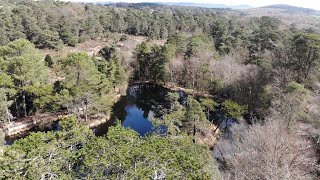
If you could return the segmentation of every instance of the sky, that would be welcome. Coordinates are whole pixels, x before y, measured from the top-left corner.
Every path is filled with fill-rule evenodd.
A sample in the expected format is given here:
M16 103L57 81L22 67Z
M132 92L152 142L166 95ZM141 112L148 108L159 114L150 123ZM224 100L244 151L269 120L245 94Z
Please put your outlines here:
M129 2L133 3L140 2L186 2L207 3L217 4L234 5L240 5L244 4L249 5L254 7L258 7L263 6L275 4L287 4L295 6L310 8L320 10L320 0L199 0L149 0L64 0L67 1L90 2Z

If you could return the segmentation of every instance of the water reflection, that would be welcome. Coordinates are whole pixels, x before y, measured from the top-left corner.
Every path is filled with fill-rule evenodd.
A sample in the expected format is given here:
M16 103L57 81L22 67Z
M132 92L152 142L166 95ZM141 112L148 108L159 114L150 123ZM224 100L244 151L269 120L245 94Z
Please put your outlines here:
M134 130L140 134L140 136L144 136L151 132L155 132L155 128L151 121L154 118L160 118L163 114L165 110L166 105L165 96L168 92L168 90L160 86L151 84L140 84L142 85L129 86L127 92L127 96L122 97L118 103L114 106L113 113L113 118L114 122L117 119L121 120L123 126ZM160 132L164 133L166 128L164 127L160 127Z
M149 120L153 118L154 115L152 111L149 111L148 116L146 117L144 116L145 112L141 109L140 109L135 105L128 105L126 108L127 115L125 119L122 124L125 127L131 128L132 129L139 133L141 136L145 136L148 133L153 131L153 125Z

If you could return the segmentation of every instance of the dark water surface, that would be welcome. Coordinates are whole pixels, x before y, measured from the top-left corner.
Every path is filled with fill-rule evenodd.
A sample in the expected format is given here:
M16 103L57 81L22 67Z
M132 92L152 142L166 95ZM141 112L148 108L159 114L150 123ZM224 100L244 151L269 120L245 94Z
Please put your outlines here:
M127 115L125 119L122 124L125 127L133 129L137 132L142 136L143 136L152 131L153 131L153 126L152 122L149 121L149 119L153 118L153 112L151 111L150 110L147 117L144 117L144 111L136 106L137 105L129 105L126 107L126 111Z
M129 86L127 92L127 96L122 97L118 103L114 106L113 111L113 118L112 116L113 121L117 120L117 119L121 121L123 126L134 130L142 136L144 136L150 133L155 131L155 128L152 123L152 118L160 118L166 106L165 96L169 91L161 86L150 84L140 84L142 85ZM161 127L160 130L161 132L165 132L165 127Z

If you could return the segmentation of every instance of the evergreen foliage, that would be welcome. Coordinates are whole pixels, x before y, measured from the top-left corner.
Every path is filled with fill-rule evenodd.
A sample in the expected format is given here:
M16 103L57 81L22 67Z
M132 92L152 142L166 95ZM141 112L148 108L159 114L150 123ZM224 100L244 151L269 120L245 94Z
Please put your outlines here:
M206 147L194 144L189 138L185 137L169 138L158 136L153 136L144 138L140 138L136 132L124 128L120 126L111 127L106 137L95 137L91 130L82 125L77 123L77 118L75 116L64 119L60 122L61 128L60 132L33 133L26 138L15 142L15 144L5 149L4 155L0 155L0 178L22 178L33 179L44 178L67 179L75 179L79 178L94 179L138 178L141 179L147 178L186 179L221 179L209 152Z

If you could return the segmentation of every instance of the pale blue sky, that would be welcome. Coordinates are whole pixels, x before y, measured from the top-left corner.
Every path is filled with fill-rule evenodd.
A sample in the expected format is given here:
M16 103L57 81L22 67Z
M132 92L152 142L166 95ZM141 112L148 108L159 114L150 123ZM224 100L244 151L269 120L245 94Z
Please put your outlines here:
M236 5L245 4L250 5L256 7L269 5L274 4L286 4L303 7L311 8L315 9L320 10L320 0L199 0L149 0L64 0L67 1L90 2L105 2L109 1L116 2L132 2L130 3L139 2L186 2L207 3L217 4Z

